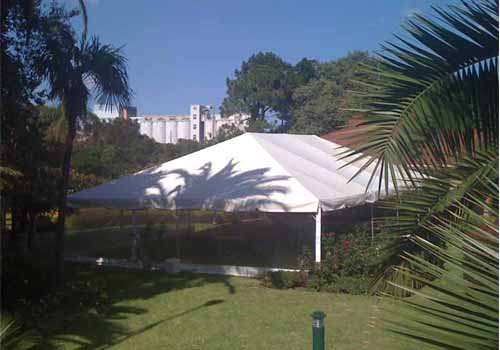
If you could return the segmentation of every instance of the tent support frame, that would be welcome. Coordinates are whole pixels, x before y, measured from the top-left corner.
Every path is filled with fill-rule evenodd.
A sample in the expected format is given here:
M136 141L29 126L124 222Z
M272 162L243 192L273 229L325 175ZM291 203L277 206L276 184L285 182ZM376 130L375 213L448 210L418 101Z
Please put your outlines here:
M315 262L320 264L321 260L321 244L322 222L322 210L320 205L318 205L317 214L316 212L315 221Z
M374 204L372 203L370 203L370 221L371 237L372 243L374 240Z
M136 210L131 210L132 222L132 234L131 255L131 260L133 261L137 261L139 256L138 251L140 235L137 230L136 219Z

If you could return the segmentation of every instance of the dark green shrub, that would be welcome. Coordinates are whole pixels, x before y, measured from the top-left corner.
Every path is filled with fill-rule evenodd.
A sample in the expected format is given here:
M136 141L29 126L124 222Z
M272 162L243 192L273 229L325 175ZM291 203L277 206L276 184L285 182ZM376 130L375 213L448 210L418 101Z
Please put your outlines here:
M337 292L355 294L362 294L368 292L376 275L381 267L382 258L380 253L386 243L385 238L380 235L376 236L373 242L365 227L360 226L356 226L350 231L342 234L330 233L325 234L322 238L322 262L318 264L314 262L312 255L306 250L301 257L301 267L309 272L307 287L312 290Z
M263 286L270 288L281 289L286 289L299 287L303 287L306 285L307 277L307 273L303 272L283 271L275 271L273 272L268 272L261 278L261 282Z

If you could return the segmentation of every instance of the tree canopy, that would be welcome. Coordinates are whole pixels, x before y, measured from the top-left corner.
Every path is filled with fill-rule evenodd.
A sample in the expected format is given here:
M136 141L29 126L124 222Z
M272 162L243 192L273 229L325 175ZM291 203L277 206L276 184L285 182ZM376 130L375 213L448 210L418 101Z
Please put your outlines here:
M246 61L242 63L241 68L234 71L234 78L227 78L227 96L223 101L221 109L223 115L228 115L233 113L244 112L250 114L253 120L262 120L272 112L280 119L284 121L289 120L292 96L292 92L297 83L297 76L291 65L283 60L275 54L270 52L264 53L260 52L253 55Z
M354 110L362 107L366 101L361 100L351 91L366 91L366 88L361 89L357 81L363 79L367 80L371 78L365 72L365 66L373 66L377 64L376 60L366 52L357 51L349 54L337 60L323 63L315 62L315 73L307 84L300 86L294 90L292 115L294 120L289 131L293 133L316 134L321 135L332 131L344 125L346 120L354 116Z
M326 62L319 62L315 60L304 58L294 65L286 62L274 53L258 53L253 55L236 70L233 78L227 78L227 96L224 100L221 109L224 115L240 112L250 113L252 120L250 127L252 131L272 130L277 131L289 131L295 133L306 133L321 134L329 132L343 125L345 120L354 114L347 109L354 109L362 107L364 102L350 93L357 81L368 77L364 71L363 66L375 65L377 61L366 52L355 51L337 60ZM270 123L271 117L282 122L274 130Z
M98 122L92 127L91 132L77 139L75 146L73 161L73 167L78 173L95 176L102 181L110 180L126 174L129 174L172 159L197 150L203 146L199 143L191 140L180 140L178 144L159 144L152 139L139 133L139 126L135 121L120 119L116 119L110 123ZM81 185L74 188L79 189Z

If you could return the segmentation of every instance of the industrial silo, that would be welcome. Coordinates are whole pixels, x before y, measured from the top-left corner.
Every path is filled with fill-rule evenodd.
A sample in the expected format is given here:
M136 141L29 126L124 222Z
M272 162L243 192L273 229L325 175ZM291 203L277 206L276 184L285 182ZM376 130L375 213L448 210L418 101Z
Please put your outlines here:
M153 138L153 121L150 117L147 121L147 136L151 138Z
M177 125L177 138L180 139L191 139L190 135L190 122L189 118L178 118Z
M162 127L163 122L162 118L158 118L157 117L153 118L153 139L157 142L162 143L165 134L164 133L164 127Z
M148 121L144 118L138 120L140 128L139 130L140 134L144 135L148 135L149 128Z
M168 118L166 121L165 133L166 143L170 143L174 144L177 143L177 127L178 129L176 118Z
M166 138L166 132L165 134L166 126L166 122L165 118L159 118L159 134L160 138L159 142L162 143L167 143Z
M153 127L151 118L147 117L144 117L139 120L140 126L140 134L145 135L151 138L152 138L152 133Z

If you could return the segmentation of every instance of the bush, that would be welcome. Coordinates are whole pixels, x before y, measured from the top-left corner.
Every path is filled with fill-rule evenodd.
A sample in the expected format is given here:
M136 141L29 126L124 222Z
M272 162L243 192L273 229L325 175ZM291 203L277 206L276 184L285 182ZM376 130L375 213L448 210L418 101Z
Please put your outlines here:
M363 294L367 294L372 286L373 282L373 277L351 276L338 276L332 280L326 280L320 275L312 273L307 282L307 288L311 290L339 293L344 293L356 295Z
M261 279L261 282L263 286L270 288L281 289L287 289L299 287L305 287L307 279L307 273L303 272L283 271L275 271L271 272L267 272Z
M356 226L350 231L342 234L332 233L325 234L322 238L322 245L323 249L322 254L323 258L322 262L318 264L314 262L312 253L309 249L305 249L299 259L299 263L302 269L308 271L309 277L307 283L307 287L311 290L337 292L355 294L362 294L368 292L374 279L380 268L382 260L380 252L385 244L385 238L379 234L373 242L366 229L362 226Z

